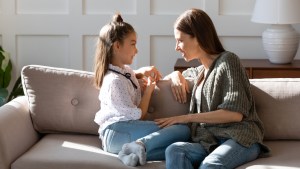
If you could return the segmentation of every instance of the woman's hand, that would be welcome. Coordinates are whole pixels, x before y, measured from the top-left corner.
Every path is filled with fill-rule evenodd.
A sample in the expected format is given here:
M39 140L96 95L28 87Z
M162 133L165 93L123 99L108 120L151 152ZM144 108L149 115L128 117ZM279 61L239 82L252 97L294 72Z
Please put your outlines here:
M160 72L159 72L155 66L148 66L146 67L142 67L135 71L136 74L138 79L141 79L138 77L144 76L148 77L152 77L156 82L162 78L162 76Z
M179 116L176 116L167 118L163 118L157 119L154 120L159 127L162 128L167 127L172 125L182 123L180 124L184 123L188 123L189 121L189 115L183 115Z
M178 102L181 103L186 103L187 101L187 93L190 93L189 88L187 81L182 75L179 71L176 71L167 76L166 77L165 79L170 79L172 83L171 86L172 91L173 95Z

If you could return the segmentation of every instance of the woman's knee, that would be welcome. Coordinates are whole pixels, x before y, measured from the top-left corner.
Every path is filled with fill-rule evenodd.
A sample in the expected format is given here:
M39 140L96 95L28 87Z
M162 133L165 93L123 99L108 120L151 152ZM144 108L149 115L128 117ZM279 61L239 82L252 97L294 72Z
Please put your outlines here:
M166 157L166 158L170 156L173 156L177 154L181 154L184 153L184 150L182 146L184 142L176 142L172 144L167 147L165 151Z
M200 169L224 169L226 168L218 157L210 155L206 157L202 162L199 168Z

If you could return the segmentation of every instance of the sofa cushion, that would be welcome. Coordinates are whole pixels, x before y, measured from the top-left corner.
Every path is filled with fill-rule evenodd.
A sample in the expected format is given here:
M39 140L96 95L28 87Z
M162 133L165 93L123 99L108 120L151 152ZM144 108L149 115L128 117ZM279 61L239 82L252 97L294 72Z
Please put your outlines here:
M265 140L288 139L300 139L300 125L299 121L300 113L299 109L300 97L300 88L299 86L300 82L300 78L288 78L284 79L251 79L252 89L258 114L263 122L265 129Z
M93 85L93 74L89 72L67 69L34 65L24 66L21 73L24 92L29 102L29 107L33 123L35 129L42 133L69 132L97 134L98 126L93 120L96 112L100 109L100 104L98 98L98 90Z
M267 141L263 142L271 149L272 149L272 154L270 157L264 158L258 158L258 159L243 165L237 168L238 169L290 169L299 169L300 167L299 158L300 146L300 142L298 141L286 141L280 140L282 141Z
M98 136L89 135L57 134L49 134L44 137L28 151L15 161L12 165L11 169L123 169L121 168L128 169L132 168L125 165L118 159L116 155L105 152L100 148L101 144ZM164 162L154 161L149 161L147 165L135 167L137 168L150 169L161 169L165 168Z
M157 84L152 94L149 106L147 117L148 120L152 120L158 118L168 117L180 115L187 114L189 109L189 100L184 104L177 102L173 96L171 89L171 81L169 80L160 80ZM187 98L190 98L190 95L188 95Z

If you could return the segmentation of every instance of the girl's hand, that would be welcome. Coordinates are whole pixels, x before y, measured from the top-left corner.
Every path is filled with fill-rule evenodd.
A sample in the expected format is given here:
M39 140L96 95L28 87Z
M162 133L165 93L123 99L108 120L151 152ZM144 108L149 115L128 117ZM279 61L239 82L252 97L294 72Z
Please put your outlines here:
M148 77L147 80L147 85L145 90L148 90L152 93L155 88L156 84L156 82L154 78L150 77Z
M156 82L162 78L162 76L160 72L159 72L155 66L149 66L145 67L142 67L135 72L139 78L142 75L148 77L152 77Z
M147 86L147 80L145 78L141 78L137 80L139 81L138 82L140 86L142 92L144 92Z

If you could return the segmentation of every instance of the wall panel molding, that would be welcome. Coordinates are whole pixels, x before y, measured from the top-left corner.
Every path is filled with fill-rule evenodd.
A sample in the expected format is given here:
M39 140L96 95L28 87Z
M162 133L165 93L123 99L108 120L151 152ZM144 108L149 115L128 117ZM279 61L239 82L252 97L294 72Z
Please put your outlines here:
M16 14L68 14L69 12L69 0L15 0L16 6L16 10L15 8Z
M13 71L14 77L19 76L22 66L29 64L41 64L45 65L78 69L92 71L93 67L95 47L95 39L97 39L100 28L105 24L110 21L113 14L118 11L122 14L124 21L128 22L134 26L138 35L138 41L137 46L139 51L131 67L136 68L147 65L156 65L164 75L170 73L173 69L176 59L182 55L174 50L175 41L173 37L173 25L178 15L187 9L192 8L200 8L207 12L213 21L222 42L225 48L236 53L242 58L248 58L263 59L267 58L262 48L261 41L261 34L269 25L250 22L252 10L254 6L255 0L188 0L184 1L180 0L80 0L0 0L0 43L11 55L14 68ZM300 32L300 24L294 25L294 27ZM300 59L300 52L298 52L296 59Z
M251 0L244 0L240 1L236 0L219 0L219 15L235 15L239 16L240 15L246 15L250 16L252 15L253 7L254 7L255 1Z
M136 1L138 0L125 0L127 1L121 0L83 0L82 3L83 1L82 7L83 5L83 14L86 15L102 15L111 14L117 12L119 12L123 14L135 15L137 10L136 9Z
M69 39L68 35L16 35L16 54L17 52L16 65L21 68L26 65L33 64L38 64L48 66L68 67L69 63Z
M174 0L151 0L150 3L150 14L153 15L174 15L178 16L179 15L187 9L192 7L194 8L198 8L202 9L204 5L204 0L189 0L187 4L187 1L180 1L174 2ZM170 5L172 5L172 8L170 8ZM175 4L176 2L176 6Z

